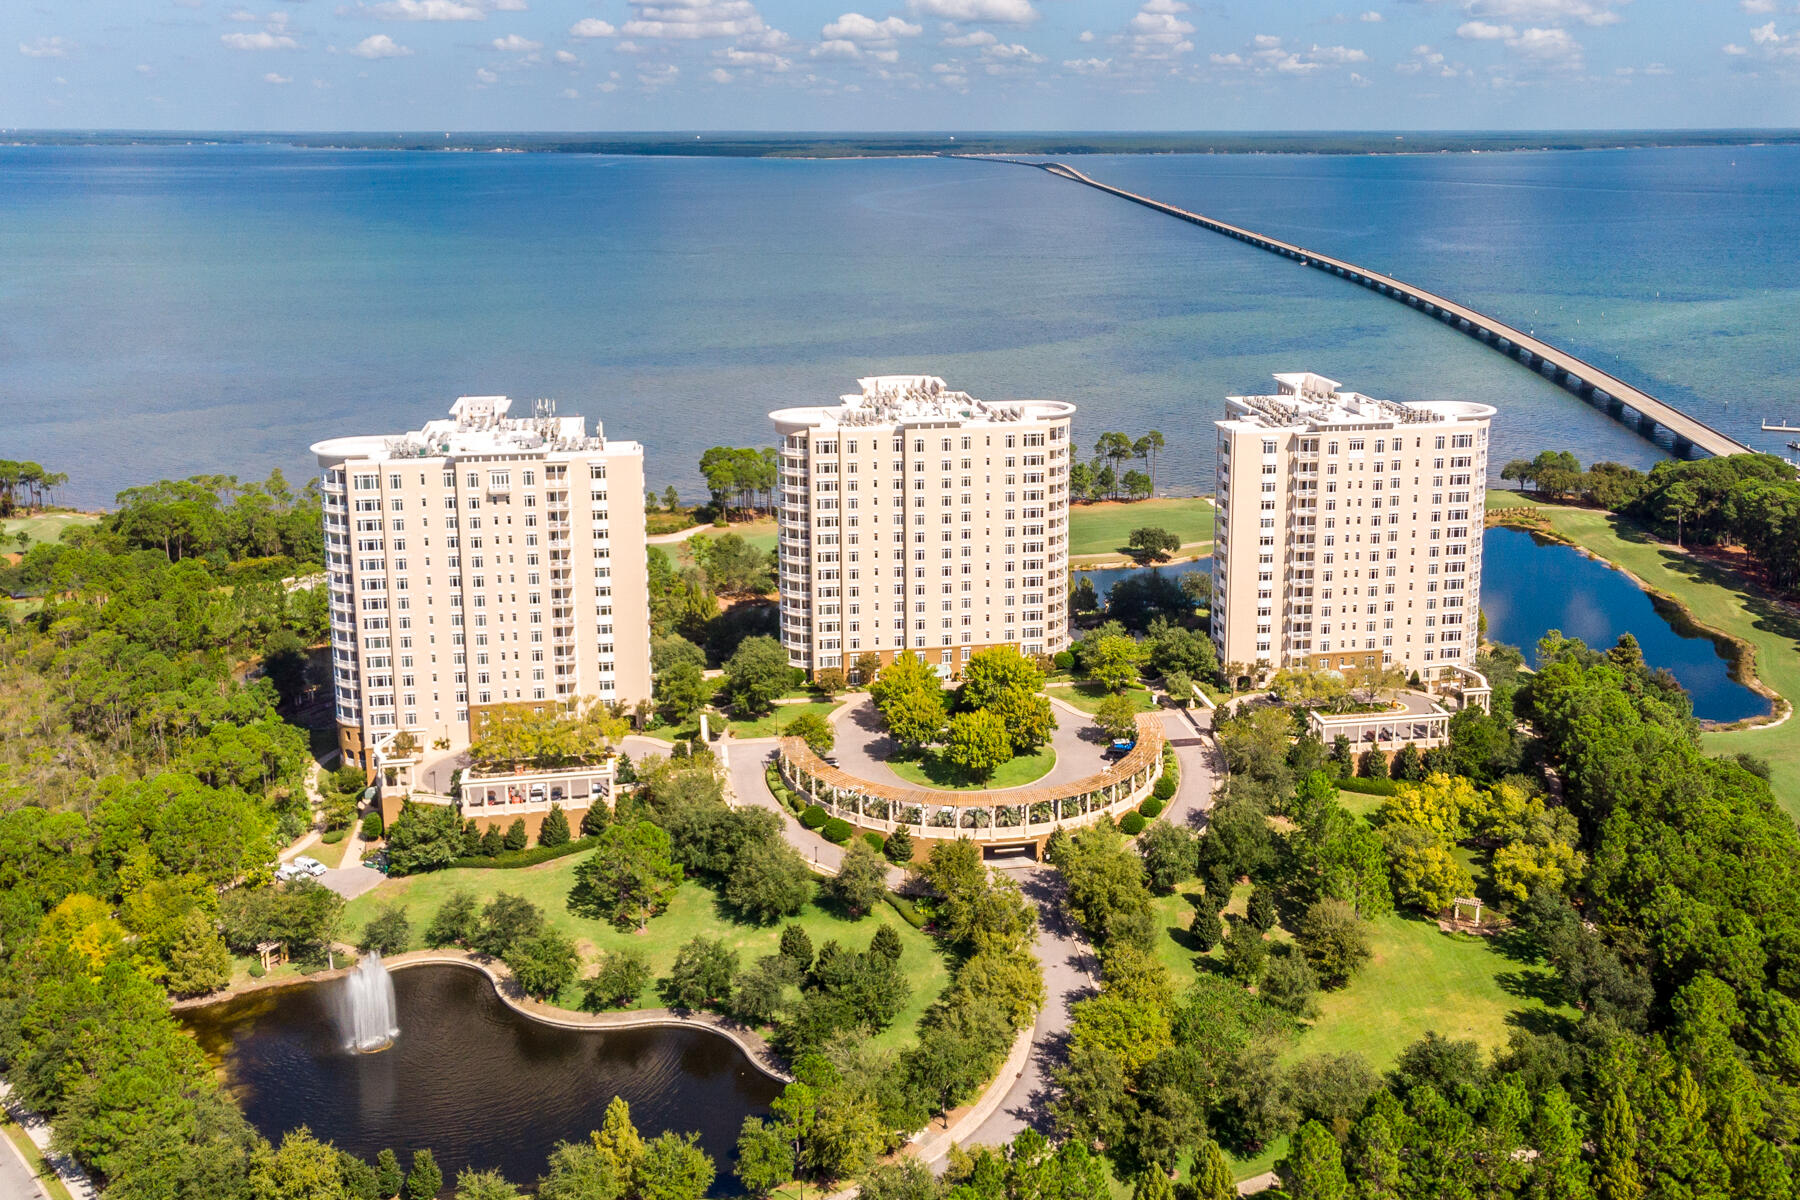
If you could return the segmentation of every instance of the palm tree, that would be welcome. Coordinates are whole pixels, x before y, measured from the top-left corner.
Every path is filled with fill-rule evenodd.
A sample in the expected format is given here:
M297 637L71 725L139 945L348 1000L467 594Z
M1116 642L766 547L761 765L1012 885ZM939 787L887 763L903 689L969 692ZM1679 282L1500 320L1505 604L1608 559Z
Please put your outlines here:
M1133 450L1138 457L1146 460L1149 467L1152 493L1154 493L1156 484L1156 453L1166 447L1165 437L1158 430L1152 430L1134 443Z

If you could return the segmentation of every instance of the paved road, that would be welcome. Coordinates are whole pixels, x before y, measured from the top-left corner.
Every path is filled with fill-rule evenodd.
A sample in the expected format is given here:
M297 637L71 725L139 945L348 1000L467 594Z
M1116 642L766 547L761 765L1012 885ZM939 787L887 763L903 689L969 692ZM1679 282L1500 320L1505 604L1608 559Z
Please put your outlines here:
M1180 775L1179 790L1164 815L1172 823L1185 825L1197 831L1203 826L1206 812L1212 805L1212 794L1223 774L1223 767L1211 738L1211 711L1197 709L1183 710L1167 708L1162 711L1165 734L1171 744L1175 746Z
M1052 1132L1049 1105L1055 1091L1050 1072L1065 1061L1072 1003L1093 994L1098 987L1099 967L1094 952L1062 904L1064 881L1054 868L1029 862L1003 869L1019 883L1026 896L1039 908L1039 930L1035 947L1046 983L1046 1001L1034 1027L1032 1053L1027 1066L994 1114L967 1139L967 1145L1003 1145L1028 1126L1048 1135Z
M784 808L769 790L765 774L766 767L778 744L774 737L731 741L729 751L729 773L737 803L758 805L775 812L782 817L783 838L820 871L835 875L842 860L843 849L804 827ZM900 867L889 867L888 886L897 891L907 882L907 874Z
M37 1181L11 1138L0 1135L0 1141L5 1141L5 1146L0 1148L0 1200L48 1200L48 1194Z
M841 768L864 779L909 787L919 786L900 778L886 764L898 748L884 727L869 695L854 695L834 716L837 738L835 755ZM1094 725L1089 715L1053 697L1051 701L1058 725L1050 740L1058 758L1052 770L1029 786L1053 786L1099 773L1109 766L1102 754L1111 741Z

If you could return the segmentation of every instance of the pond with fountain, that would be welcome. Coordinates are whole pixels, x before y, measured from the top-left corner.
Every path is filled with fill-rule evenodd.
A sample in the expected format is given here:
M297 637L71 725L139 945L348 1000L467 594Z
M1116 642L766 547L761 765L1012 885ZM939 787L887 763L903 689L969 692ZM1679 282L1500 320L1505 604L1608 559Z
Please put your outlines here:
M407 1159L412 1149L430 1147L451 1182L461 1167L496 1168L515 1181L535 1180L557 1141L585 1139L615 1095L624 1097L641 1132L694 1132L719 1169L714 1194L730 1194L737 1184L730 1172L734 1143L745 1116L765 1112L782 1087L722 1035L686 1026L595 1031L552 1026L507 1006L484 973L467 965L423 964L388 973L372 955L344 979L259 991L180 1015L224 1073L227 1085L253 1125L272 1139L299 1125L370 1161L385 1147Z

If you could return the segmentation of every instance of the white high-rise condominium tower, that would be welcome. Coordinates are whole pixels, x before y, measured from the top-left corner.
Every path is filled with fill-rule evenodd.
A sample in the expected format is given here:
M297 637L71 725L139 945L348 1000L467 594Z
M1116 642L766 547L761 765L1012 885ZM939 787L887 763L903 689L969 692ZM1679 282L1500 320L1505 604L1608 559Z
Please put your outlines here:
M340 743L346 765L369 767L368 749L387 735L409 730L423 746L465 746L482 709L503 704L587 700L633 704L651 696L642 445L589 434L581 416L559 416L543 401L532 417L510 417L507 397L460 397L445 418L406 434L334 438L312 446L322 469L325 555L329 575L333 678Z
M1029 654L1056 652L1067 645L1069 431L1074 405L1050 401L989 403L950 389L936 376L869 377L835 406L795 407L774 412L780 454L779 556L782 638L792 664L806 669L853 668L859 656L875 653L885 662L910 649L941 669L954 670L981 648L1008 643Z
M1258 671L1284 668L1323 669L1394 665L1432 677L1447 666L1471 667L1477 650L1484 498L1491 406L1455 401L1389 402L1341 390L1339 383L1310 373L1276 374L1276 395L1229 397L1218 430L1216 537L1212 634L1220 660Z

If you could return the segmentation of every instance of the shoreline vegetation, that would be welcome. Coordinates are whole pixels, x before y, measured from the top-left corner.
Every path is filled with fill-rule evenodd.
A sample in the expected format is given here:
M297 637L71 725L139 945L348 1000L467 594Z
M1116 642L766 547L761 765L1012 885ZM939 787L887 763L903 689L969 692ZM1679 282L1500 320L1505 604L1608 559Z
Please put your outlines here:
M1783 809L1800 820L1800 724L1791 720L1800 692L1800 611L1726 563L1661 540L1648 530L1604 510L1549 503L1527 493L1489 491L1489 522L1523 530L1569 545L1617 569L1687 625L1727 648L1733 679L1771 700L1771 714L1704 729L1704 743L1714 752L1748 752L1769 760L1774 795ZM1526 520L1522 509L1534 510L1542 520Z
M595 154L658 157L714 157L826 159L1002 154L1080 155L1097 154L1272 154L1353 155L1598 150L1800 144L1800 129L1775 129L1653 130L1225 132L1119 132L818 134L786 136L744 132L576 133L135 131L19 130L3 145L176 147L242 145L282 145L300 149Z

